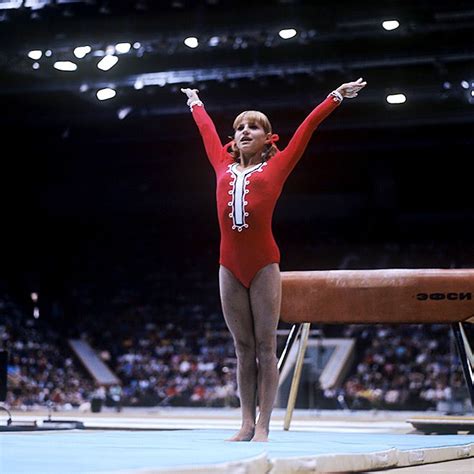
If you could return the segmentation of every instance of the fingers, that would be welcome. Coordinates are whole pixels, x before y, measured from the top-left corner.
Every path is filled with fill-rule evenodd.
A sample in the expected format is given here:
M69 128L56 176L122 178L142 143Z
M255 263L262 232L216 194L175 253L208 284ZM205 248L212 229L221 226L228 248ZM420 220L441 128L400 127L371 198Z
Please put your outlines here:
M195 94L199 93L199 91L198 89L182 88L181 87L181 92L185 93L188 97L193 94Z

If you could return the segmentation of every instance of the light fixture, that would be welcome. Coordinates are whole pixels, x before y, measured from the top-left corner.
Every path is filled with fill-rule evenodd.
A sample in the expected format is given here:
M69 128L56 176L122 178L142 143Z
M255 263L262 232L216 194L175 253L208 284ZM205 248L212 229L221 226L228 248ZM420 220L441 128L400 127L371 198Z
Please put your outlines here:
M400 25L398 21L396 20L387 20L382 22L382 26L385 30L390 31L397 29Z
M39 60L42 56L42 51L40 50L32 50L28 52L28 57L31 59L35 60Z
M125 119L132 109L132 107L122 107L124 108L120 108L117 112L118 119L121 120Z
M102 101L110 99L116 96L116 92L114 89L110 88L105 88L97 91L96 95L98 99Z
M144 83L142 79L136 79L134 83L134 87L136 90L140 90L144 88Z
M71 61L56 61L53 66L56 69L62 71L73 71L77 70L77 65Z
M198 47L199 43L198 38L194 37L189 37L184 40L184 44L190 48L192 48L193 49Z
M292 38L296 36L297 32L295 29L291 28L287 29L283 29L279 31L279 36L283 39L288 39Z
M406 102L406 97L404 94L400 93L396 94L393 94L389 95L386 97L386 101L391 104L401 104Z
M80 59L84 58L87 54L91 52L91 47L89 46L79 46L74 49L74 55L79 59Z
M98 62L97 67L102 70L105 71L110 70L118 61L118 57L113 55L106 55Z
M125 54L129 52L131 48L131 44L127 42L122 42L124 43L119 43L115 45L115 50L116 52L121 54Z
M218 45L220 42L220 38L217 36L212 36L209 40L209 46L213 47L218 46Z

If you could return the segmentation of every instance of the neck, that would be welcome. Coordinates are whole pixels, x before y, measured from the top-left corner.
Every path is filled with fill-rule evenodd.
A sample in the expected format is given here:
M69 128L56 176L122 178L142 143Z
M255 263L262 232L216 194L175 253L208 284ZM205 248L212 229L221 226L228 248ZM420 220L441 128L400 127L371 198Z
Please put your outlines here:
M249 155L246 155L242 153L240 155L240 165L243 169L244 168L258 164L262 162L262 154L263 153L260 152Z

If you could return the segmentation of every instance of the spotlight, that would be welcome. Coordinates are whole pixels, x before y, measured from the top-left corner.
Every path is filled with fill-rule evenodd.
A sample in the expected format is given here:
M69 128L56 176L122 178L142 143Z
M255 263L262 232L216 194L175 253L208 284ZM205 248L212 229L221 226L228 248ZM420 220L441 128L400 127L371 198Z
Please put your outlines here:
M129 52L131 48L131 44L126 42L122 43L119 43L115 45L115 51L121 54L125 54Z
M114 89L110 88L105 88L97 91L96 95L99 101L100 100L101 101L110 99L116 96L116 92Z
M125 119L132 109L131 107L124 107L120 109L119 109L117 113L118 119L121 120Z
M62 71L73 71L77 70L77 65L74 63L70 61L56 61L53 66L56 69Z
M189 37L184 40L184 44L190 48L192 48L193 49L198 47L199 43L198 39L195 37Z
M391 104L401 104L406 102L406 97L404 94L398 93L400 94L393 94L389 95L386 97L386 101Z
M144 85L144 83L142 79L136 79L136 80L134 84L134 88L137 90L143 89Z
M209 39L209 46L213 47L218 46L220 42L220 38L218 36L214 36Z
M79 46L81 47L76 47L73 52L74 52L74 55L79 59L80 59L84 58L87 54L91 52L91 47L89 46Z
M389 31L397 29L400 25L398 21L396 20L387 20L382 22L382 26L385 30Z
M28 52L28 57L31 59L35 60L39 60L42 56L42 51L40 50L33 50Z
M113 55L106 55L98 62L97 67L102 70L105 71L110 70L118 61L118 57Z
M289 29L283 29L279 31L279 36L283 39L288 39L292 38L296 36L297 32L295 29L291 28Z

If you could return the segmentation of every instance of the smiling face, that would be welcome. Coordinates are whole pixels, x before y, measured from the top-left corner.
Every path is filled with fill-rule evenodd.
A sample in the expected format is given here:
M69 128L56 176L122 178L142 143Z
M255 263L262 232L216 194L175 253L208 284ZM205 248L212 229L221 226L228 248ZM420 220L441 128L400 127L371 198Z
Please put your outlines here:
M266 145L270 143L271 133L271 126L266 116L260 112L252 111L248 111L240 114L234 121L234 138L236 146L242 155L251 156L264 151Z

